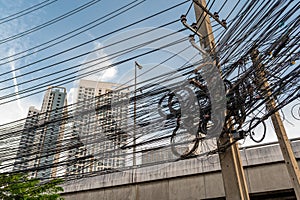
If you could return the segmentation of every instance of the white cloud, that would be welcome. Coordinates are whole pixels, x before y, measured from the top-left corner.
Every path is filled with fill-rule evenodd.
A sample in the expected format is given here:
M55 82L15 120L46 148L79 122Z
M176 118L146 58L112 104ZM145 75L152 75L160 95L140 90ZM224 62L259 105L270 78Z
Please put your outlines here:
M23 100L21 105L23 109L19 109L19 106L17 101L14 101L10 103L0 105L0 111L1 115L0 120L0 124L3 124L22 119L27 117L28 110L30 106L34 106L39 109L40 107L40 102L39 102L32 100Z
M100 78L99 82L100 81L108 81L112 80L116 77L117 71L115 67L111 67L113 68L110 68L102 72L103 73L99 76Z
M70 105L76 102L76 98L77 88L73 87L74 88L70 88L70 89L67 93L67 99L68 105Z
M16 78L15 63L16 62L12 61L13 60L13 56L12 58L9 64L10 66L13 78L14 87L16 99L18 107L22 113L23 111L24 113L24 110L21 104L21 102L19 94L19 90L18 83ZM15 53L14 49L12 49L14 48L10 49L8 55L9 53L9 56L16 54Z
M104 46L99 42L95 41L94 43L93 41L94 49L98 49L100 49L96 51L88 55L82 63L89 62L89 61L97 59L97 60L90 63L81 67L81 70L80 74L82 74L88 72L95 72L90 75L89 76L84 78L85 79L97 81L113 81L114 79L117 75L118 71L116 67L112 67L106 68L114 63L113 62L113 61L107 53L102 49L99 48L103 47ZM91 65L95 65L87 69L83 69ZM90 34L87 34L91 37L94 37Z
M16 77L18 75L23 73L23 70L14 70L23 65L26 64L32 60L33 56L14 61L12 60L16 57L11 57L6 60L0 61L2 63L10 61L7 65L0 65L2 73L11 72L5 76L0 76L0 79L11 79L10 81L4 82L0 84L0 96L10 94L14 94L14 97L8 99L4 99L0 101L2 103L8 100L16 100L12 102L5 104L0 104L0 124L2 124L17 120L26 117L28 110L29 106L35 106L40 104L37 99L33 98L26 98L22 99L20 98L19 89L21 90L17 84L24 80ZM5 39L27 30L39 22L38 13L41 11L36 11L35 13L18 18L1 24L0 35L0 40ZM0 54L2 59L6 57L14 55L14 54L25 50L30 47L31 40L29 36L17 38L4 44L0 45ZM3 18L12 14L18 11L23 8L26 2L22 1L1 1L0 12L0 18ZM13 88L3 90L2 88L10 86L13 86Z

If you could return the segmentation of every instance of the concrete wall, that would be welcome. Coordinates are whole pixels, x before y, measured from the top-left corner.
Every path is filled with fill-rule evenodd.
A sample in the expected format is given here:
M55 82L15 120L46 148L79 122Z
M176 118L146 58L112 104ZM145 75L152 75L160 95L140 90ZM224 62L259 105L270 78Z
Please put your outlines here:
M220 169L218 155L213 156L179 161L172 163L134 169L126 171L103 175L77 181L64 186L65 191L63 197L67 200L91 200L96 199L123 200L127 199L138 200L159 199L180 200L205 199L223 197L225 194L223 185L222 176ZM245 171L246 179L248 184L249 192L253 194L284 190L290 190L292 187L278 145L270 145L266 146L241 149L241 154ZM294 142L293 147L296 157L300 159L300 142Z

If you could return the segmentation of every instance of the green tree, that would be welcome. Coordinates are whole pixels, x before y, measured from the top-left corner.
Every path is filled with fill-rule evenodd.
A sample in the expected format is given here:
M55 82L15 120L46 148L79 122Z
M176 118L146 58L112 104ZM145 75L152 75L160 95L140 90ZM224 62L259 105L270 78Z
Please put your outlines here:
M45 183L41 183L38 179L29 179L27 175L19 173L17 174L0 174L0 199L5 200L59 200L63 199L58 192L63 191L63 188L57 185L63 182L61 179L56 179L49 181Z

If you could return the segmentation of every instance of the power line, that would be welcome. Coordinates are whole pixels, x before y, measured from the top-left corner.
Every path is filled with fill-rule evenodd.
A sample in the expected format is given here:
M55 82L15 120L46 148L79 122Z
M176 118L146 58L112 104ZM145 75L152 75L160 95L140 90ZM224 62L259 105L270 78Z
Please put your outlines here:
M59 0L55 0L49 1L51 0L46 0L39 3L25 9L17 12L13 14L7 16L0 19L0 24L2 24L13 20L21 17L31 13L35 11L45 7L52 4Z
M0 45L5 43L11 41L29 34L39 30L43 28L47 27L68 17L73 15L91 6L101 1L102 0L92 0L66 13L55 18L37 26L30 29L17 34L0 40Z
M183 2L158 12L154 14L129 24L110 32L97 37L93 39L70 48L63 51L61 51L52 55L39 60L29 64L15 69L15 71L18 70L25 68L32 65L49 59L60 55L70 51L78 48L85 45L100 39L111 35L111 34L119 32L125 29L140 23L152 18L153 18L171 10L172 10L188 2L190 0L187 0ZM7 74L12 72L10 71L0 74L0 76L6 75Z
M94 28L114 18L123 14L139 5L144 2L146 1L144 0L138 2L140 0L135 0L119 8L102 16L91 22L62 35L43 43L33 47L6 57L0 59L0 61L4 60L8 60L8 61L0 63L0 65L2 65L27 57L36 53L42 52L42 51L61 43L66 41L74 37ZM25 55L17 57L16 59L16 56L20 55L26 53ZM58 40L57 42L53 43L51 43L55 41ZM47 46L44 46L48 44L51 44ZM137 2L138 3L134 4L136 2ZM39 48L42 47L44 48Z

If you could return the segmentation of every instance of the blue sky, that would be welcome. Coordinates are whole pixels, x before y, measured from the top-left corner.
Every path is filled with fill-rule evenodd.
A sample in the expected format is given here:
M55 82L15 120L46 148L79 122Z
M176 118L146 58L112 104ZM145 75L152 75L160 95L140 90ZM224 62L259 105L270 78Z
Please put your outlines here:
M73 60L27 76L11 79L17 76L86 52L115 42L129 35L135 34L180 18L181 15L186 13L190 5L190 1L166 13L159 16L109 35L81 47L22 69L18 70L14 73L9 73L4 76L0 77L0 81L7 78L12 80L0 84L1 88L18 84L22 82L31 80L59 70L74 66L98 57L109 55L117 50L145 40L143 37L100 51L95 54L90 54ZM43 51L36 50L36 52L29 56L7 64L0 66L3 73L23 66L98 37L111 32L131 23L184 1L182 0L150 0L144 1L140 0L135 3L142 2L138 6L98 26L68 40ZM25 50L48 41L82 26L97 19L103 20L105 15L131 2L128 0L116 1L102 0L85 9L56 23L17 39L5 43L0 45L1 58L6 57ZM43 8L24 16L1 24L1 19L38 3L43 1L29 0L31 1L19 0L0 0L0 41L4 39L35 27L64 14L88 2L87 0L83 1L75 0L58 0ZM0 105L0 124L26 117L27 111L29 106L33 105L40 109L44 92L39 94L22 99L4 105ZM97 80L119 82L126 74L133 75L133 62L128 62L104 72L99 73L95 75ZM150 56L139 58L138 61L149 68L162 61L167 57L175 54L186 47L187 43L186 43L155 53ZM176 57L166 64L165 68L174 69L182 64L198 53L195 49L187 52L183 53ZM167 41L160 43L156 43L135 51L124 56L120 56L116 58L110 58L100 65L96 65L95 69L105 65L107 65L138 53L142 53L159 46ZM55 75L41 80L0 91L1 96L7 94L35 85L44 84L58 75ZM179 21L167 27L162 31L149 34L147 38L155 37L160 34L165 34L182 29L184 27ZM219 14L221 19L228 14L229 7L235 4L236 0L225 6ZM191 31L185 31L169 38L168 42L189 35ZM70 94L74 94L74 82L62 85L67 88ZM188 22L193 22L194 11L192 7L188 16ZM286 123L289 132L294 132L296 126ZM217 2L211 11L216 11L220 9L221 4ZM274 134L268 134L266 141L271 141L275 139ZM76 68L66 73L60 75L73 75ZM33 52L29 51L21 55L23 55ZM149 78L149 76L145 76L144 79ZM147 68L140 72L145 72ZM153 74L158 74L159 70ZM2 60L1 63L8 60Z
M126 5L132 1L114 1L102 0L83 10L58 22L22 37L5 43L0 45L0 49L2 57L6 57L33 47L67 33L95 20L99 19L118 8ZM70 39L52 47L42 51L36 50L37 52L31 55L11 63L4 64L1 71L6 72L23 66L62 51L120 28L121 27L174 5L184 1L169 1L136 1L135 3L142 2L132 9L98 26ZM0 40L2 40L31 29L62 15L90 1L78 1L58 0L45 7L16 19L0 24L1 28L1 33ZM62 64L54 66L48 69L2 83L3 87L18 83L20 86L0 91L1 95L6 94L32 86L32 84L43 84L57 76L56 75L47 78L21 85L19 83L26 81L69 67L80 64L85 61L89 60L94 55L87 55ZM100 46L112 37L117 38L121 32L112 34L76 49L47 60L38 63L16 71L15 74L9 73L1 77L5 80L60 61L94 49ZM34 105L40 107L42 99L43 93L8 104L1 105L2 109L12 111L10 116L2 119L1 123L12 121L26 116L27 109L29 105ZM122 31L131 31L138 28L151 27L156 27L161 24L177 19L187 10L189 3L186 3L170 12L123 30ZM43 1L6 1L4 0L0 2L0 18L3 18ZM183 28L180 22L168 27L170 30L177 30ZM105 81L110 81L118 75L115 70L114 75L108 75L108 78L104 78ZM73 84L62 85L70 90ZM71 70L66 73L60 75L68 75L75 70ZM28 50L24 55L33 52ZM101 52L107 56L105 50ZM114 61L107 61L108 65ZM1 63L8 60L2 60ZM121 67L126 68L126 66Z

